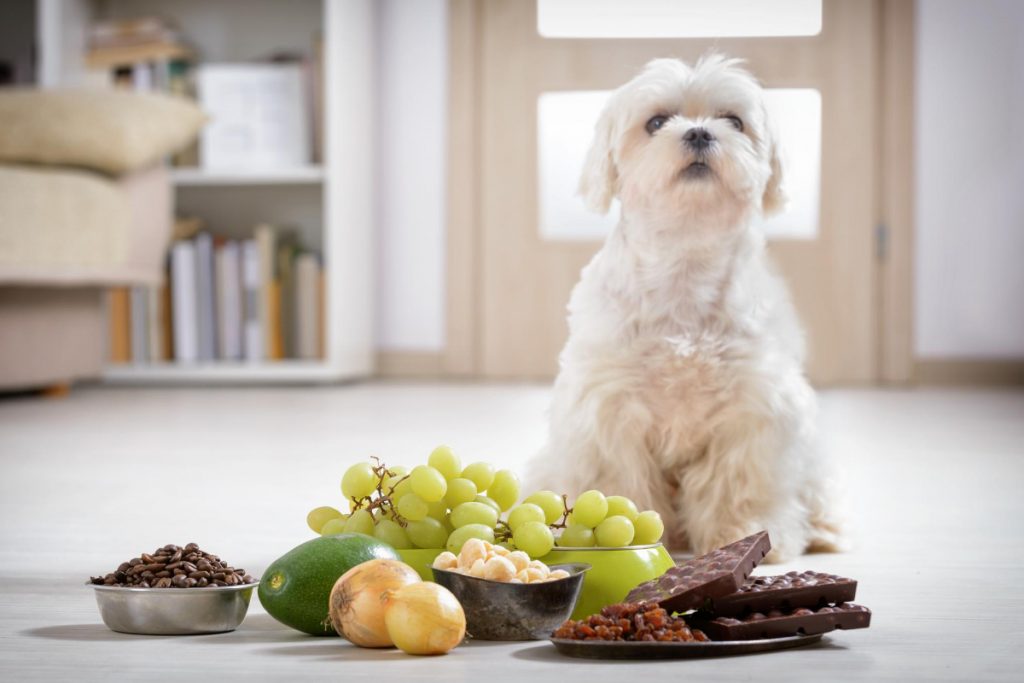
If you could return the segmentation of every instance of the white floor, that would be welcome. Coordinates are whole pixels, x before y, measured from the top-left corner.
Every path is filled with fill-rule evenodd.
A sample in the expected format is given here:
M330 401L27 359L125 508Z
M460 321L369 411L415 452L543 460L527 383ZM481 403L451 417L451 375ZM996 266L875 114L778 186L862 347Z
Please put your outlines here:
M542 443L547 392L545 387L515 386L370 384L335 388L124 390L79 388L64 400L0 400L0 680L112 680L342 678L349 680L605 680L621 675L677 680L1020 680L1024 654L1024 393L971 391L925 392L839 391L824 393L822 425L828 446L847 471L858 547L849 554L808 556L781 568L814 568L859 578L858 600L875 611L870 630L833 633L820 647L727 659L635 663L591 662L560 658L547 643L463 645L446 657L428 659L357 649L337 639L312 639L279 626L255 603L239 631L217 636L152 638L118 635L102 626L85 579L159 544L194 542L257 575L274 558L310 536L303 519L310 506L339 502L338 478L348 464L376 453L388 462L417 464L436 443L451 442L466 460L481 459L518 468Z

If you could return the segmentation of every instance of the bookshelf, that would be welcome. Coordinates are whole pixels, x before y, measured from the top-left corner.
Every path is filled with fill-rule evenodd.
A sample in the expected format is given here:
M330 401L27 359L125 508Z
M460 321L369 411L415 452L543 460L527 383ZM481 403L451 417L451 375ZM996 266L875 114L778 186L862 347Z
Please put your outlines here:
M310 54L315 34L322 37L323 158L316 163L257 171L243 169L213 170L200 167L171 168L177 206L181 214L201 216L229 238L243 239L256 222L294 227L303 243L321 254L325 278L323 297L323 358L318 360L282 360L125 363L107 365L103 381L116 384L215 384L336 382L370 376L374 370L373 317L373 178L368 169L373 168L374 34L374 0L175 0L37 0L40 61L40 85L47 88L88 84L85 37L93 21L153 16L173 19L196 52L198 63L236 63L262 58L273 52Z
M178 187L223 186L316 184L324 181L325 175L323 167L318 165L312 165L267 171L251 171L243 169L233 170L210 170L199 168L181 167L172 169L172 182Z

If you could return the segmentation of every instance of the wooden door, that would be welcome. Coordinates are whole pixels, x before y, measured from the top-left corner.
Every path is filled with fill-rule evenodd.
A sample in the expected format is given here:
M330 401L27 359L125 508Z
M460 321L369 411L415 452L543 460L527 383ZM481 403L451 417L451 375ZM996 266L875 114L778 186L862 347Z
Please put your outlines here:
M871 1L824 0L822 30L817 36L711 39L550 39L537 34L536 3L526 0L489 0L474 5L478 16L476 121L479 149L478 347L479 374L497 378L550 378L557 370L557 355L567 336L565 304L582 268L601 245L597 242L543 240L538 229L537 101L542 92L614 89L634 76L649 59L672 56L691 63L711 48L743 59L767 88L816 88L821 94L821 152L819 225L813 239L777 239L769 242L769 251L787 281L810 339L809 375L818 384L870 382L876 375L877 341L875 267L875 233L878 123L877 119L878 5Z

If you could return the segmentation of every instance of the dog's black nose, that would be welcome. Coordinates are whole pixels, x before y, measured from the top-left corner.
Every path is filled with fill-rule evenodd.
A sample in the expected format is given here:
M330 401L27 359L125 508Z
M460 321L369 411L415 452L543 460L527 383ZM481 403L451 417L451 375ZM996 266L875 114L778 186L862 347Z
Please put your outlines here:
M683 139L689 147L697 151L705 150L714 140L714 136L706 129L702 127L694 127L689 130L683 135Z

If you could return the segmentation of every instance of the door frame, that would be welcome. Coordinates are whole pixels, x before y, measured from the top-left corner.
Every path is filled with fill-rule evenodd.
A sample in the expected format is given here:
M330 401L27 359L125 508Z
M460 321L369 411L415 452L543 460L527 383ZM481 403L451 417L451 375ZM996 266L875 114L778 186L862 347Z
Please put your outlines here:
M875 306L878 351L874 378L877 383L908 383L913 377L913 208L914 204L913 149L914 88L908 86L914 77L915 0L869 0L878 4L879 38L878 121L880 131L875 205L878 257L875 270L877 300ZM481 86L480 73L482 0L449 0L448 224L446 254L446 343L440 365L443 376L473 377L481 374L482 276L481 272L480 205L481 132L479 122Z

